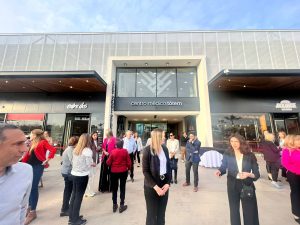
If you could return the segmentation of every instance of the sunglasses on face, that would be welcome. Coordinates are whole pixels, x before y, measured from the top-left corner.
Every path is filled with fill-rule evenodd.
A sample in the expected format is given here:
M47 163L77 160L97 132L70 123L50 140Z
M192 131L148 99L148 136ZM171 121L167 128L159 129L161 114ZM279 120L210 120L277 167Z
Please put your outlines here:
M171 134L170 136L175 136Z

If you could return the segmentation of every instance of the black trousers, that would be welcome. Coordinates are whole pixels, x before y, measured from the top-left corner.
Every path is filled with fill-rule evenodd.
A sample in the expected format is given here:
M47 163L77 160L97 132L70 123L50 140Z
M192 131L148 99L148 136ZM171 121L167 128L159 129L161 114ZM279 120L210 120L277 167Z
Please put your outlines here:
M70 200L72 192L73 186L73 180L71 175L69 175L63 174L65 185L63 195L63 202L61 210L61 212L68 212L70 205Z
M198 171L199 163L193 163L189 161L187 161L185 162L186 172L186 183L190 184L190 173L191 167L193 167L194 181L194 187L198 187L199 178L198 173Z
M177 181L177 177L178 163L178 159L172 158L170 159L171 171L171 181ZM173 170L174 172L174 180L173 177Z
M69 215L70 221L74 223L79 220L79 215L82 201L88 182L88 176L74 176L72 177L73 181L73 191L71 197L69 212Z
M146 225L165 225L165 213L167 205L169 192L168 190L164 196L158 196L155 190L152 188L144 186L144 193L146 202L147 214L146 221Z
M241 199L240 196L241 191L242 187L242 181L237 179L232 179L227 181L227 188L228 196L230 211L230 217L231 225L241 225L240 212L240 202L242 202L244 225L259 225L258 210L256 196L254 192L254 197L251 199Z
M131 165L130 174L130 178L133 179L134 177L134 153L130 153L129 155L131 160Z
M266 162L266 165L268 173L271 173L272 177L272 180L276 182L277 182L279 173L280 165L280 163L278 162Z
M134 159L135 161L137 157L138 163L140 163L140 152L136 150L134 154Z
M105 156L102 162L101 161L100 177L99 182L98 191L102 192L106 192L106 191L110 192L111 190L110 169L106 163L108 156Z
M289 171L288 170L287 175L288 181L290 185L291 192L290 193L291 204L292 208L292 212L295 216L300 217L300 175L298 175Z
M112 192L112 196L113 204L117 204L117 196L119 185L119 181L120 183L120 205L124 205L125 201L126 186L126 182L128 175L128 171L121 173L111 173L111 180Z

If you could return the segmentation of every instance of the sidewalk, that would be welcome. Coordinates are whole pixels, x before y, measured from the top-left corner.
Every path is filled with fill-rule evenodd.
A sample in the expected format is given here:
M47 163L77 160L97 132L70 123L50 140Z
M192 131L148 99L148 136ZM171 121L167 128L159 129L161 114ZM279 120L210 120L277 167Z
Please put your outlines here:
M199 191L194 194L192 185L188 187L181 187L184 182L184 164L179 160L179 175L178 184L171 185L166 215L166 225L229 225L229 210L226 189L226 176L219 178L214 176L215 169L203 168L199 167ZM82 204L81 213L88 221L88 225L145 225L146 211L143 189L143 176L141 167L135 167L135 183L127 182L126 191L126 204L128 204L128 210L121 214L112 212L112 202L110 193L98 193L94 198L85 197ZM259 157L260 169L262 176L256 183L257 194L260 222L261 225L291 225L296 224L292 217L290 208L289 185L284 181L284 188L280 190L274 189L266 178L265 165L263 160ZM60 174L60 156L56 156L56 158L50 162L51 165L43 175L44 188L40 188L40 197L37 209L38 217L31 225L67 225L68 218L64 217L59 217L62 199L62 195L64 182ZM98 182L95 186L95 190L97 190Z

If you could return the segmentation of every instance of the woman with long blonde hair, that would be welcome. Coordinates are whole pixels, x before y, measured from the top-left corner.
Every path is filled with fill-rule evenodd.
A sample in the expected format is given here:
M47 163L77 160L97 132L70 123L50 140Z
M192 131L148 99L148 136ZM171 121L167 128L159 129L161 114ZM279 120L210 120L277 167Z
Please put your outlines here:
M79 216L82 200L88 183L89 175L91 167L95 167L97 165L93 161L93 153L89 146L90 146L90 137L87 133L83 133L80 137L76 146L73 151L72 166L71 174L73 179L73 189L70 202L69 215L69 222L73 225L78 225L85 224L87 220Z
M167 147L163 143L163 137L161 129L154 129L151 133L151 144L144 149L143 158L142 169L143 167L143 173L145 177L144 182L144 193L146 202L147 214L146 221L146 225L165 225L165 213L167 205L168 199L168 195L171 177L170 161L169 157L169 153Z
M38 201L39 196L38 187L39 182L43 174L44 168L50 167L48 163L50 159L54 158L55 152L56 154L56 149L48 143L48 141L44 138L43 134L43 130L37 129L33 129L30 135L31 144L28 152L23 157L22 161L27 163L31 165L33 170L33 178L32 187L29 200L29 206L30 210L27 215L25 225L27 225L37 218L36 209ZM49 154L46 152L49 151Z
M294 218L300 225L300 169L300 135L288 135L285 139L284 148L282 154L282 164L287 170L287 178L290 185L291 192L290 195L292 210L293 216L294 214Z

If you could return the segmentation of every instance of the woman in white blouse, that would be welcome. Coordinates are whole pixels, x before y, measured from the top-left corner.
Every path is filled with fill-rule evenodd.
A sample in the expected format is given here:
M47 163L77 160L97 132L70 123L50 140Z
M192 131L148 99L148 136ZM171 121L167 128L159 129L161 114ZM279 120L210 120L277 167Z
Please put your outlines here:
M79 216L80 209L82 201L83 196L85 192L89 179L89 175L91 167L95 167L96 165L93 160L93 153L89 146L90 146L90 136L84 132L80 137L77 145L74 150L73 154L72 165L72 169L71 173L73 181L73 190L70 203L69 214L69 222L73 225L78 225L85 224L86 220Z
M175 184L177 184L177 175L178 163L178 159L180 155L180 149L179 142L175 137L173 132L171 132L169 136L171 137L167 140L167 146L169 153L171 169L171 183L173 183L173 180ZM173 178L173 169L174 171L174 181Z
M138 163L137 167L140 167L140 153L143 148L142 143L142 141L140 137L139 137L137 132L134 133L134 137L136 144L137 148L135 152L134 158L135 162L137 157Z

